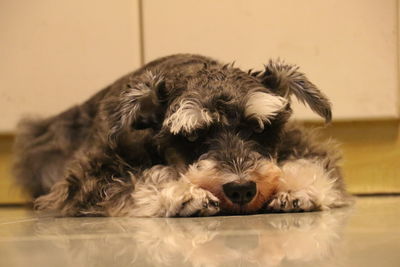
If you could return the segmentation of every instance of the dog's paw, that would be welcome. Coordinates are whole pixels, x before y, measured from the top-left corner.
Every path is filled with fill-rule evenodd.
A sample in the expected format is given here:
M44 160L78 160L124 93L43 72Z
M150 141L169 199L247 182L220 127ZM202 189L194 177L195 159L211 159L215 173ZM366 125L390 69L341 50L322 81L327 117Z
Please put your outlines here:
M172 181L156 185L147 182L137 184L132 195L134 202L133 207L129 213L131 216L140 217L177 217L200 216L210 216L219 212L219 200L210 192L200 188L190 182L180 180L178 181Z
M216 214L219 210L219 201L213 194L208 191L204 190L200 188L193 187L190 191L186 193L183 199L179 204L180 206L177 211L177 215L185 217L188 216L208 216Z
M166 203L169 203L167 210L166 217L173 217L177 216L181 217L196 216L208 216L216 214L219 210L219 201L213 194L190 183L184 182L177 182L173 187L166 189L164 196Z
M311 198L308 194L304 194L304 192L294 192L288 191L290 192L279 192L272 197L266 204L265 210L268 211L290 212L303 211L313 211L319 209L316 201Z

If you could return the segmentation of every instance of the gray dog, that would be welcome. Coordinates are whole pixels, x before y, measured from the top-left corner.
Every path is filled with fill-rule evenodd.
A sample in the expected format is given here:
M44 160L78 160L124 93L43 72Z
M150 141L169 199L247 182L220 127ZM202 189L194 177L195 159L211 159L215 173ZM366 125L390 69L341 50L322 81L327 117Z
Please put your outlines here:
M166 57L153 61L136 71L123 77L82 104L71 108L61 114L42 120L26 120L20 123L16 144L15 174L18 181L35 199L35 208L42 210L55 210L66 216L206 216L218 214L249 214L254 213L322 210L345 205L348 201L338 163L340 156L334 143L317 141L313 133L288 120L291 115L290 96L294 95L327 121L331 121L331 110L329 101L296 67L280 61L270 61L261 72L244 72L231 64L223 65L213 59L197 55L180 54Z

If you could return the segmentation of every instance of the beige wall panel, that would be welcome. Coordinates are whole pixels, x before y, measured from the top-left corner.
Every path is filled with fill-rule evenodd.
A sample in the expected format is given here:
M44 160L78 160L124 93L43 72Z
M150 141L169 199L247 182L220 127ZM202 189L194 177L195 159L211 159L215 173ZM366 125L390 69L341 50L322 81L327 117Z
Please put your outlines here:
M61 111L71 105L81 102L100 89L126 73L139 66L139 33L138 4L136 0L120 0L116 1L98 0L34 0L1 0L0 5L0 110L2 116L0 123L0 132L9 132L13 130L17 120L23 115L28 114L48 115Z
M303 1L289 0L274 1L270 0L172 0L166 1L144 0L144 27L145 57L146 61L168 54L186 52L199 53L215 57L224 61L236 61L238 65L244 68L259 68L271 58L282 57L288 62L300 65L302 70L307 73L310 79L322 88L334 103L334 119L365 119L398 118L397 27L397 8L395 0L307 0ZM317 118L306 109L300 108L298 112L300 118L307 119Z

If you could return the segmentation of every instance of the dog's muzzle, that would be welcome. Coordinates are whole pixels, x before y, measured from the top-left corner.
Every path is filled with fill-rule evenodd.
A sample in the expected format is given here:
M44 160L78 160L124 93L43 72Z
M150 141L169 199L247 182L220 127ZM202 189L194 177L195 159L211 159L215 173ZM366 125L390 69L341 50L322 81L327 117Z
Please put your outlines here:
M226 214L245 214L254 213L260 210L271 197L275 193L281 172L280 168L274 163L266 159L262 159L257 162L256 166L248 170L246 174L240 176L234 173L222 170L218 167L219 163L212 160L201 160L191 165L184 175L190 182L210 192L220 200L220 205L221 213Z

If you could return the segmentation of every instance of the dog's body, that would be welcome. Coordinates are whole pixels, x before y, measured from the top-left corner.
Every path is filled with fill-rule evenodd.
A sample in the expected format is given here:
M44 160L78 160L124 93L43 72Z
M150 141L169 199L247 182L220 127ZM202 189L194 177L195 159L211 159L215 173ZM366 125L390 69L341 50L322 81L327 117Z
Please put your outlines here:
M230 65L223 65L212 59L195 55L174 55L156 60L136 71L123 77L82 104L49 119L25 121L20 124L20 131L16 141L16 155L15 171L17 179L35 199L37 209L56 210L67 216L101 215L106 216L204 216L216 214L241 214L280 211L320 210L345 205L347 200L338 163L340 157L335 146L328 142L317 141L313 134L288 121L291 114L289 97L293 94L301 101L306 103L317 113L328 121L331 119L330 105L326 97L293 66L271 61L263 72L244 72Z

